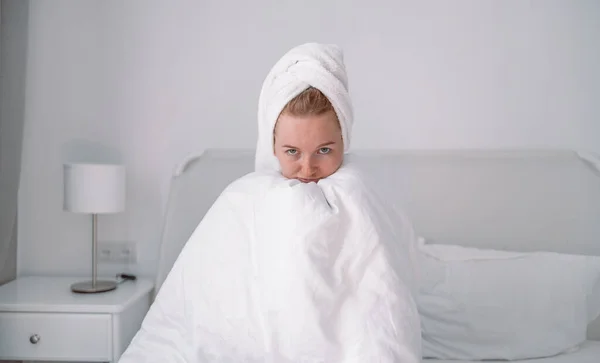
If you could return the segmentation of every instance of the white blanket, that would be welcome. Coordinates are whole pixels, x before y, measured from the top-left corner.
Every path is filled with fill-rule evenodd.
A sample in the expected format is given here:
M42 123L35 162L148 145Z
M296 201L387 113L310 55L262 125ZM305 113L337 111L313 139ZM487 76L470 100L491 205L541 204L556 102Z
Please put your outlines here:
M421 334L419 317L412 295L416 287L418 274L413 264L416 240L409 222L380 201L363 183L349 161L333 176L315 183L306 184L284 178L278 173L252 173L232 183L221 195L190 238L158 294L139 331L121 358L120 363L165 362L185 362L360 363L409 363L421 361Z

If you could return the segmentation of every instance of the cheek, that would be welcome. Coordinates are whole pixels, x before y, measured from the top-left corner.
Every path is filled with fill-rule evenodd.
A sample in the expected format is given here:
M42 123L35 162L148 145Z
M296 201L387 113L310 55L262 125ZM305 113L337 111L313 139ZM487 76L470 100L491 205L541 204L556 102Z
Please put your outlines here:
M284 154L277 153L275 154L279 162L280 167L281 169L281 173L286 177L293 177L294 175L297 171L297 167L295 161L294 163L294 159Z
M343 160L343 154L338 154L340 155L335 155L328 159L328 166L330 169L334 169L333 171L337 170L340 166Z
M334 173L339 168L341 164L343 159L343 155L331 155L327 157L323 157L318 165L321 173L325 175L322 176L328 176Z

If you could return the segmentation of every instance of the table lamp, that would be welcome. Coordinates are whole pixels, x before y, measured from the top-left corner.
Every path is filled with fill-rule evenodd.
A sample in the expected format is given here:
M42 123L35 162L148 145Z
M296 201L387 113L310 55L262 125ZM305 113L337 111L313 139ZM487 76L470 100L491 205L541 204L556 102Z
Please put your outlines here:
M115 289L117 285L115 281L97 280L97 219L99 214L117 213L125 210L125 169L124 165L81 163L68 163L63 165L64 179L64 200L63 209L69 212L91 214L92 220L92 277L91 281L78 282L71 285L71 291L81 293L96 293L109 291Z

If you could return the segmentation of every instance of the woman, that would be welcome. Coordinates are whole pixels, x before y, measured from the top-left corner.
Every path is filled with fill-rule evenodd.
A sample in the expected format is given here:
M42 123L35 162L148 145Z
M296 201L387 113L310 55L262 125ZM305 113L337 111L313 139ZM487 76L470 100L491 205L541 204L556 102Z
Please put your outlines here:
M344 155L349 151L352 117L351 105L341 50L334 45L305 44L291 50L274 66L264 82L259 102L259 135L256 154L256 170L230 184L211 208L187 242L138 332L119 362L293 362L362 363L367 362L406 363L419 362L421 357L419 317L412 297L415 287L415 269L411 253L415 239L409 224L384 204L365 186L358 171Z

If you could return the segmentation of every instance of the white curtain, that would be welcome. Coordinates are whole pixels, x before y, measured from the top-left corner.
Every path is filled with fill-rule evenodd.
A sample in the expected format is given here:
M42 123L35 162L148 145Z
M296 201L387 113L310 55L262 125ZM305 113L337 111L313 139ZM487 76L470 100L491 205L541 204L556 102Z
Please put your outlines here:
M29 1L15 0L0 0L0 16L1 20L0 35L0 285L16 278L17 265L17 237L18 193L20 180L25 101L25 83L28 23Z

